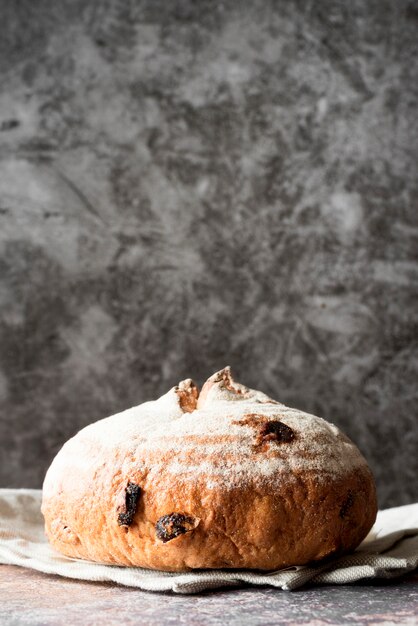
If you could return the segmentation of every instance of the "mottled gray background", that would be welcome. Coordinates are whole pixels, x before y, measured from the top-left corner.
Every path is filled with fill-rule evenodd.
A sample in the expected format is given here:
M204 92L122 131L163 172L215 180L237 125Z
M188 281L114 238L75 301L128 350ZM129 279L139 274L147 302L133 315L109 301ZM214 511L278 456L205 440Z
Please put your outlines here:
M382 507L417 500L418 249L417 110L418 2L402 0L310 1L122 0L0 0L0 300L1 486L40 486L46 467L64 441L87 423L160 394L185 376L199 381L229 362L241 380L288 403L333 420L359 444L376 474Z

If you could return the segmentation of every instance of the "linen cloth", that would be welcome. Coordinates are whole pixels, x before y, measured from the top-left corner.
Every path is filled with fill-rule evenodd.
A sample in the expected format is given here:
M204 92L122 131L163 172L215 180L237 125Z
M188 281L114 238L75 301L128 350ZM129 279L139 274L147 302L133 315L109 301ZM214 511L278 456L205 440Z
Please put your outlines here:
M246 570L204 570L182 573L173 573L99 564L67 557L52 549L45 536L41 511L41 491L28 489L15 490L9 489L0 489L0 563L17 565L60 576L89 581L106 581L150 591L172 591L178 593L197 593L205 590L244 584L273 586L285 590L292 590L307 584L345 584L368 578L394 578L414 570L418 565L418 503L380 511L372 531L355 552L318 565L293 567L268 573Z

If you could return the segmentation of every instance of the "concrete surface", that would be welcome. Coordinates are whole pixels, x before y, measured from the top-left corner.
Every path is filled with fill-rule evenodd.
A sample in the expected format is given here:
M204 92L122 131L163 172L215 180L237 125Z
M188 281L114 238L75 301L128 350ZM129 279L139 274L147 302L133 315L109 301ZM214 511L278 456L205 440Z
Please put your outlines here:
M418 576L412 575L400 581L385 583L315 587L287 593L276 589L247 587L208 592L193 596L146 592L104 583L88 583L43 574L23 568L0 565L0 596L3 600L0 606L0 624L6 626L66 626L72 623L94 626L103 623L107 626L133 625L138 626L204 626L271 626L327 626L331 625L346 626L416 626L418 618Z

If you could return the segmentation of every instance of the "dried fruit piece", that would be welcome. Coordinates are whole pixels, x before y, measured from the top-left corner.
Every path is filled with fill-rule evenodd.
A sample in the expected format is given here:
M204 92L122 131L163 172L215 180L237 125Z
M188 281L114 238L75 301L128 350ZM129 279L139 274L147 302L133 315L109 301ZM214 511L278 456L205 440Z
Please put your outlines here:
M294 439L295 435L293 430L288 426L282 422L277 420L272 421L267 421L262 424L259 431L258 439L258 443L269 441L275 441L279 443L289 443Z
M173 539L182 534L184 534L193 530L198 526L200 519L181 513L170 513L172 514L165 515L159 518L155 526L157 538L165 543Z
M246 425L257 429L257 435L255 445L258 446L270 441L274 441L278 443L290 443L295 437L295 433L291 428L279 420L268 420L265 415L262 415L254 413L249 413L241 420L232 422L233 424Z
M118 524L121 526L129 526L132 524L136 511L141 489L136 483L129 482L125 490L125 503L124 510L118 514Z
M354 497L353 492L349 491L347 496L342 505L339 514L339 516L343 519L346 517L349 510L353 505L354 503Z

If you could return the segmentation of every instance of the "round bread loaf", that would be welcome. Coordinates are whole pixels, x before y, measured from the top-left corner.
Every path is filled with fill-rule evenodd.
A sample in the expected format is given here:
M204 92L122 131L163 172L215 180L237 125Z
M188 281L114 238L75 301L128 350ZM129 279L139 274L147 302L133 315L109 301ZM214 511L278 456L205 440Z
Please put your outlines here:
M156 401L148 402L87 426L65 444L50 466L44 482L42 511L45 517L47 537L55 549L69 556L104 563L177 571L199 568L246 568L269 570L308 563L354 549L368 533L376 517L377 506L374 481L369 467L357 448L338 428L322 419L288 407L233 381L229 367L208 378L200 394L192 380L185 380Z

